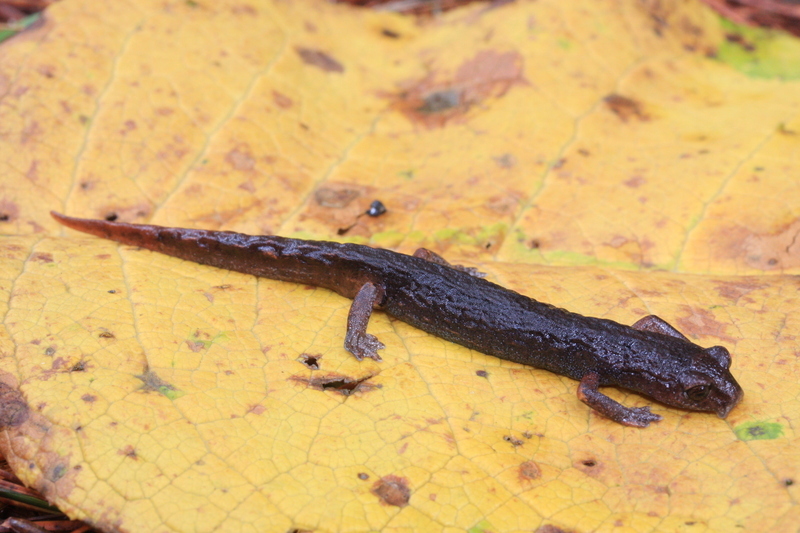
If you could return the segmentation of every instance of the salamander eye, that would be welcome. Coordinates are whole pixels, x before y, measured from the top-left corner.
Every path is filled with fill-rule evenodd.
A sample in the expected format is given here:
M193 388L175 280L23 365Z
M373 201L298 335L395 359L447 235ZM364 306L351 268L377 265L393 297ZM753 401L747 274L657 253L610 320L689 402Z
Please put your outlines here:
M707 398L712 388L708 385L699 385L689 389L684 392L688 399L695 402L699 402Z

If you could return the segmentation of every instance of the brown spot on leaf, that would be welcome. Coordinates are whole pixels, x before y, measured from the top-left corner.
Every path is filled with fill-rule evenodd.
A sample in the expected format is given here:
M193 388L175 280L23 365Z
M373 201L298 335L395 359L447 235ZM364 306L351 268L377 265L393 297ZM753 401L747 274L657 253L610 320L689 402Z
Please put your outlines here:
M326 53L320 50L300 47L296 47L296 51L300 56L304 63L317 67L327 72L336 72L341 73L345 70L342 64Z
M715 281L716 290L720 297L728 299L733 301L737 301L751 292L757 290L765 288L767 285L756 281L755 278L748 278L744 277L736 279L738 281Z
M515 167L517 163L516 157L513 154L508 153L498 156L492 158L498 166L505 169L509 169Z
M129 119L124 122L122 130L119 132L123 135L127 134L128 132L133 131L137 129L137 125L135 121Z
M92 394L87 393L83 395L82 394L81 399L84 401L88 403L92 403L96 401L98 397Z
M522 77L523 59L519 53L513 51L502 53L491 50L485 50L479 52L471 59L462 64L455 76L455 84L464 88L464 97L471 101L482 100L490 96L501 97L514 85L525 83Z
M52 263L54 262L52 254L44 252L40 252L32 255L31 259L34 261L44 263Z
M334 373L330 373L323 376L308 378L300 376L290 376L290 380L304 385L310 388L321 391L331 391L346 396L361 392L369 392L382 386L367 381L375 376L371 374L365 377L356 379L343 375Z
M36 137L41 135L43 131L38 121L34 120L29 120L31 121L26 122L20 133L20 138L22 145L26 144Z
M382 224L379 222L369 222L373 220L379 221L382 217L361 217L369 207L371 201L375 196L375 188L350 183L328 182L314 192L313 201L308 202L306 211L300 215L300 220L314 219L336 231L340 230L351 235L368 235Z
M527 482L535 480L541 478L541 469L535 462L531 461L528 461L521 463L518 469L518 477L521 482Z
M134 222L148 218L152 208L146 204L140 204L127 207L115 206L102 206L95 211L95 218L102 218L108 221L112 221Z
M363 472L361 472L357 474L357 477L361 480L368 480L370 476L367 474Z
M483 50L462 64L452 76L439 76L439 81L434 73L422 79L411 82L401 94L394 106L412 121L421 123L428 127L443 127L449 121L461 117L473 106L490 97L501 98L513 85L526 83L522 76L523 68L523 57L515 51L502 53L492 50Z
M635 176L623 182L627 186L631 188L637 188L646 183L646 180L641 176Z
M253 169L255 165L255 160L250 151L249 147L246 145L240 145L227 153L225 160L235 169L241 171L248 171Z
M612 239L605 244L613 248L618 248L628 243L628 239L621 235L617 234L612 237Z
M748 52L752 52L756 50L756 46L753 42L746 39L743 35L736 33L726 33L725 37L728 42L735 44L739 46L744 50Z
M743 254L748 266L763 270L777 270L800 267L800 217L771 233L754 233L744 228L739 227L737 233L741 237L739 253ZM738 243L732 242L734 247Z
M358 188L349 188L345 185L338 184L335 186L325 186L321 187L314 192L314 197L317 204L323 207L336 208L344 208L354 200L362 195L362 191Z
M201 351L206 348L206 343L196 340L187 340L186 343L190 350L196 353Z
M378 497L383 504L400 507L404 507L408 504L410 497L410 490L408 486L408 480L403 477L392 475L387 475L377 480L370 491Z
M254 414L259 415L263 414L266 410L266 409L267 408L260 404L257 404L253 405L248 408L248 412Z
M525 442L515 437L510 435L503 436L503 440L509 443L515 448L523 445L524 443Z
M734 343L736 339L725 334L728 324L718 322L709 310L693 307L686 305L681 305L685 316L677 318L678 329L688 335L690 333L695 335L712 336L716 337L727 342Z
M476 370L476 375L480 377L487 378L488 378L489 374L487 371L483 370L478 370L477 372Z
M2 199L0 202L0 222L13 222L19 218L19 210L18 205L14 202L8 200Z
M458 107L461 102L461 93L451 89L434 92L429 94L424 97L422 105L415 110L421 113L426 114L440 113Z
M11 428L16 427L24 423L29 418L29 408L20 391L17 390L4 383L0 382L0 428Z
M272 90L272 94L274 103L280 108L285 109L290 109L293 105L293 100L287 96L277 91Z
M39 160L33 160L30 165L26 173L26 177L32 182L37 182L39 178L38 169Z
M630 119L635 118L641 121L646 121L650 119L642 110L641 105L636 101L630 98L615 94L610 94L603 99L609 109L623 122L628 122Z
M535 533L575 533L574 530L563 529L555 525L551 524L546 524L539 527L535 530Z
M124 449L118 450L117 455L123 455L134 460L138 460L138 456L133 446L128 444Z
M506 194L491 196L485 204L487 208L501 215L512 215L518 208L522 200L523 195L514 191L509 191Z

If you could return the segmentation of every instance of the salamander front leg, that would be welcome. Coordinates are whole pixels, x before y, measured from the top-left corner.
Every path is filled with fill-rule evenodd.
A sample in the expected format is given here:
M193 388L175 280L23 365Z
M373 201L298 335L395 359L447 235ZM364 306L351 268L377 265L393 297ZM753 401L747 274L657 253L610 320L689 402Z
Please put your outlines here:
M577 396L581 401L599 413L608 418L624 425L636 427L646 427L652 422L662 420L661 416L650 412L649 406L637 408L627 408L599 391L599 375L593 371L583 377L577 389Z
M486 274L477 270L475 267L466 267L462 265L455 265L450 263L441 256L430 250L425 248L418 248L412 256L423 259L433 263L448 267L465 272L474 277L485 278Z
M382 360L376 351L386 347L375 336L365 332L373 309L383 299L383 291L373 283L367 282L361 288L354 299L349 312L344 347L360 361L365 357L371 358L378 362Z

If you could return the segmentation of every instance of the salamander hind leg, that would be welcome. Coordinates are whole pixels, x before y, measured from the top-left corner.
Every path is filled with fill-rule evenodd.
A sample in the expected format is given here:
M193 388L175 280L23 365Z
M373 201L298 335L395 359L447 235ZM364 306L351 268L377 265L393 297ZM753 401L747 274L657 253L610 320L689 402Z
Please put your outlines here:
M419 248L414 252L413 256L433 263L452 268L456 270L462 271L474 277L482 278L487 277L485 273L479 271L473 267L466 267L462 265L455 265L450 263L439 255L426 248Z
M631 327L638 330L658 333L674 337L687 341L690 340L673 326L656 315L648 315L635 322Z
M363 285L355 297L351 306L348 317L344 346L346 350L353 354L359 361L366 357L379 361L383 360L376 351L386 347L375 336L367 333L366 331L373 308L383 297L383 291L373 283L368 282Z
M584 403L602 415L621 424L634 427L647 427L650 423L662 420L661 416L650 412L649 406L638 408L627 408L599 391L599 375L593 371L583 377L577 389L577 396Z

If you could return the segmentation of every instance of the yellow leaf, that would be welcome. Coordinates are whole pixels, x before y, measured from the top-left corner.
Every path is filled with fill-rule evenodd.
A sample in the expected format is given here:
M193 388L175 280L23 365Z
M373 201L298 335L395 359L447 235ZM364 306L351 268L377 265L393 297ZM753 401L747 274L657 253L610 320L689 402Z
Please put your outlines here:
M468 6L421 23L400 16L314 2L171 2L103 3L72 0L52 6L42 24L0 45L0 317L0 447L21 479L71 515L110 531L674 531L794 531L800 519L797 501L800 454L795 428L800 409L797 350L800 207L800 67L781 58L800 57L797 40L726 25L698 2L539 2ZM329 291L222 271L62 230L47 215L51 208L78 216L257 233L348 240L410 252L422 245L485 270L491 280L543 301L628 324L651 312L667 319L700 345L724 344L733 352L733 371L747 395L727 419L655 405L664 420L644 430L623 427L591 413L575 396L575 381L467 350L375 313L369 329L386 344L381 363L354 360L342 347L349 302ZM609 394L626 405L649 405L648 399L613 389ZM361 216L375 198L389 208L381 217Z

